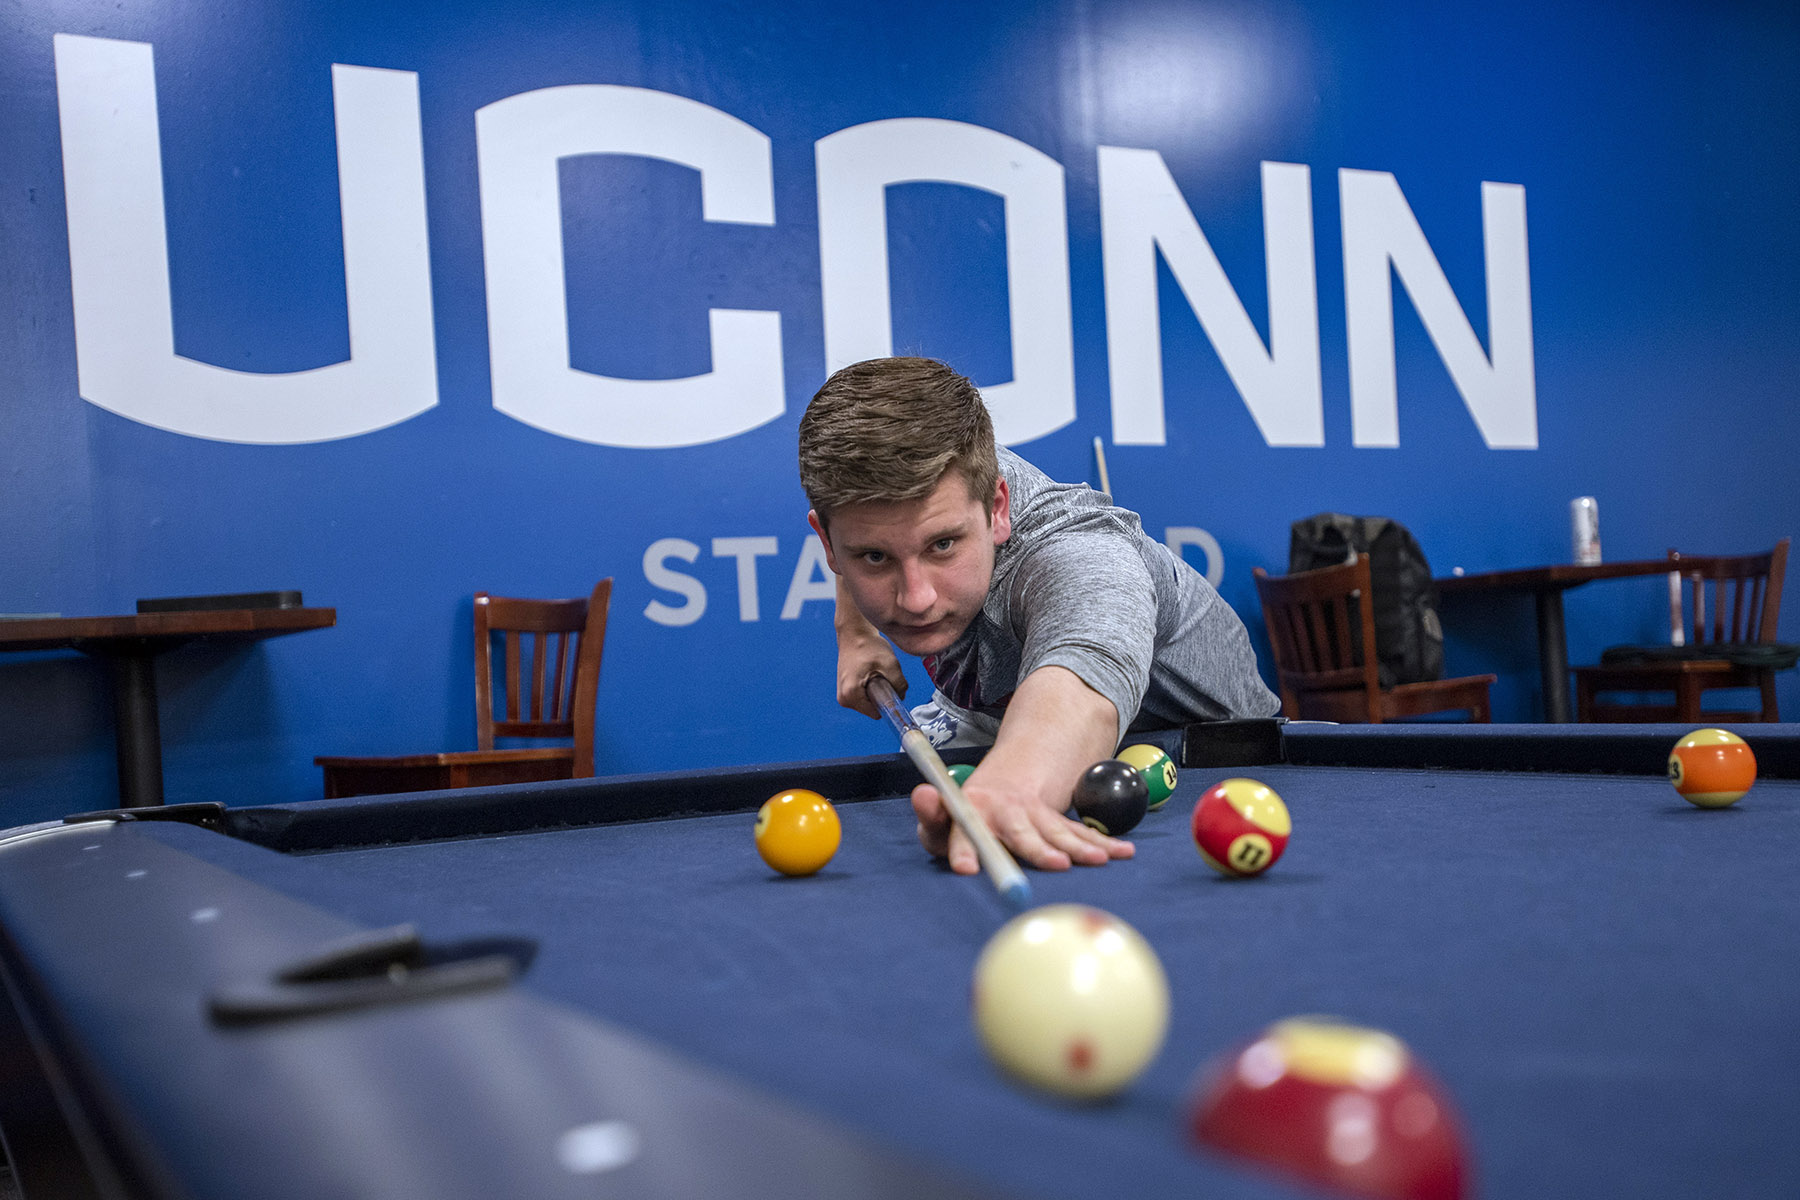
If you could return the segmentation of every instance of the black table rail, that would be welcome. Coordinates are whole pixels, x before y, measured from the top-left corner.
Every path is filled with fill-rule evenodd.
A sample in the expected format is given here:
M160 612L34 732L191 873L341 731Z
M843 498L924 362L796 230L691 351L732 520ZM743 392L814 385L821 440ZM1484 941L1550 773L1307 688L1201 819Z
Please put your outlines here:
M395 795L242 807L211 803L80 814L66 821L128 819L185 821L284 853L323 852L342 848L487 836L719 813L752 812L799 777L837 803L906 792L920 780L906 756L894 753L803 764L769 764ZM1567 726L1446 724L1342 725L1272 720L1205 723L1133 736L1127 740L1158 743L1175 755L1182 769L1228 771L1269 764L1663 775L1671 747L1689 728L1678 725ZM1732 725L1756 752L1761 778L1800 778L1800 724ZM946 751L946 763L978 762L982 749Z

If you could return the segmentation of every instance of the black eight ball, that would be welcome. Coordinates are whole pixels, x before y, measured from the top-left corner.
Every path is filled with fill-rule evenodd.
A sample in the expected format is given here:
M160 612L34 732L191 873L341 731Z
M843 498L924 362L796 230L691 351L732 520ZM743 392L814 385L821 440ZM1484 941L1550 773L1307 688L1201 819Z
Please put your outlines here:
M1122 836L1143 820L1148 808L1148 788L1140 772L1128 763L1115 759L1107 759L1094 764L1083 773L1073 790L1072 805L1078 818L1091 827L1108 836Z

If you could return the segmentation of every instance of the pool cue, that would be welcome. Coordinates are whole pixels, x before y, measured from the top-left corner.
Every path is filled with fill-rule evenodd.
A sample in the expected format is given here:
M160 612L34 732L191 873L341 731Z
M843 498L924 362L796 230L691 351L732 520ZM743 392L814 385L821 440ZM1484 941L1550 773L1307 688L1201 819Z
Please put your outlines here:
M1030 904L1030 887L1019 867L967 800L960 785L951 777L936 750L900 703L892 686L882 675L874 674L865 683L865 691L900 735L903 749L927 781L937 789L953 819L975 847L979 860L996 888L1007 901L1022 910Z
M1685 645L1685 633L1683 615L1681 573L1677 570L1671 570L1668 574L1668 583L1670 618L1670 645L1678 647ZM1671 549L1668 556L1672 564L1678 562L1679 556L1677 550Z
M1098 474L1100 486L1099 490L1110 496L1111 492L1102 440L1099 436L1095 436L1093 440L1094 449L1098 470Z

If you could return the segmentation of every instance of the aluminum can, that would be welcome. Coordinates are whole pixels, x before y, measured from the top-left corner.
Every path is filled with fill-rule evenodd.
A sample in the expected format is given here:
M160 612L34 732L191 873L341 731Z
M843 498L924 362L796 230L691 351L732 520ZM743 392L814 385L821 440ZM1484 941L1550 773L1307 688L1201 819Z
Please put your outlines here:
M1595 565L1602 561L1601 543L1599 530L1597 502L1593 496L1576 497L1570 504L1571 533L1574 562L1583 565Z

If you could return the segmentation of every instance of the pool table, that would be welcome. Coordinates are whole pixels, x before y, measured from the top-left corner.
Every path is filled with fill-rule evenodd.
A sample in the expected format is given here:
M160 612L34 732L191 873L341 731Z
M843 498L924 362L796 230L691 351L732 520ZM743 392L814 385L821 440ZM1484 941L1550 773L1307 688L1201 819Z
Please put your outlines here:
M1474 1194L1484 1197L1769 1197L1800 1187L1800 725L1738 726L1762 763L1757 787L1727 810L1691 808L1659 775L1679 727L1227 725L1158 734L1183 767L1177 794L1134 831L1134 860L1030 877L1036 903L1079 901L1113 911L1147 936L1170 975L1173 1015L1167 1043L1142 1078L1113 1102L1072 1105L1013 1086L983 1056L968 1016L971 970L983 943L1011 914L985 879L951 876L919 850L905 796L915 773L900 755L281 805L229 802L92 815L0 834L0 1129L24 1195L323 1200L327 1197L1297 1197L1315 1193L1186 1143L1183 1118L1202 1066L1280 1018L1321 1012L1390 1031L1408 1043L1453 1096L1470 1144ZM1189 841L1188 816L1201 789L1232 774L1258 777L1284 796L1295 823L1287 855L1263 877L1228 881L1205 867ZM843 848L816 877L777 877L754 853L750 828L760 801L785 786L813 787L839 802Z

